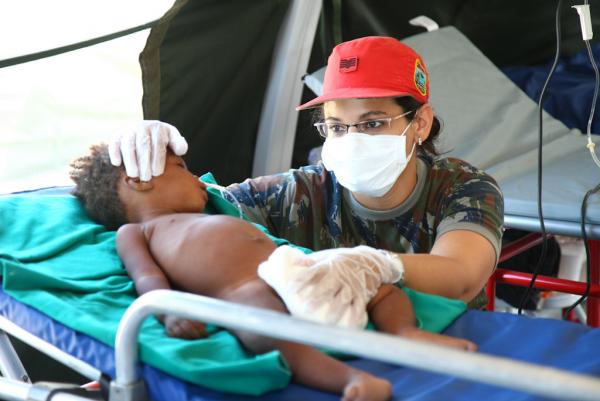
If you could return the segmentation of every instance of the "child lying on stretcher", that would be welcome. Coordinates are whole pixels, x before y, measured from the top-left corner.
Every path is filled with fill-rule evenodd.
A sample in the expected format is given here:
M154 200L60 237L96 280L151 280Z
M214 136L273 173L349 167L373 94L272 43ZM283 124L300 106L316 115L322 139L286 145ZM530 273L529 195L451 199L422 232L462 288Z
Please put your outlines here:
M118 252L140 295L152 290L173 288L238 303L285 312L293 308L310 313L326 305L333 318L347 326L354 324L365 325L367 314L379 331L416 339L421 339L473 351L477 347L469 341L421 331L415 327L415 318L410 301L404 292L392 284L397 278L397 266L381 252L365 246L316 252L308 255L286 246L277 248L273 242L253 224L231 216L202 214L208 198L205 185L189 172L181 157L169 153L164 174L147 183L127 177L121 167L111 166L106 145L92 146L90 154L73 161L71 175L77 186L74 193L81 201L92 218L112 229L118 228L117 239ZM309 346L265 337L242 331L233 331L243 345L254 353L264 353L275 349L279 350L287 362L296 382L322 390L343 394L343 400L387 400L391 394L390 383L347 365ZM206 335L204 324L171 316L160 316L169 335L187 338L198 338ZM281 269L287 269L292 284L282 281ZM279 295L266 281L279 283ZM335 300L342 302L345 297L345 305L335 305ZM340 279L340 269L348 274ZM332 321L330 313L325 322ZM322 298L314 299L314 293ZM338 261L332 266L331 259Z

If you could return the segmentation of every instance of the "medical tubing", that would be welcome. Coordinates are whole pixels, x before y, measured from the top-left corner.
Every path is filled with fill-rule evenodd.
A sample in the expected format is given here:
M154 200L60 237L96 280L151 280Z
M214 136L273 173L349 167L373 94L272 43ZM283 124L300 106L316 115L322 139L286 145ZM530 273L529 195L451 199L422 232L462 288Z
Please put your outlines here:
M540 227L542 235L542 246L541 253L534 271L529 285L526 289L520 301L518 312L520 316L525 303L528 299L537 278L546 259L547 247L547 236L544 221L542 201L543 165L542 149L543 139L543 104L547 88L555 71L560 56L561 38L561 25L560 20L561 16L562 0L558 0L555 17L556 43L556 50L554 60L541 92L538 105L539 117L539 132L538 155L538 175L537 179L538 183L537 200L538 217L540 222Z
M600 79L599 74L598 68L593 55L589 41L584 41L587 50L588 56L592 65L595 75L595 81L594 92L591 107L590 114L588 119L587 128L587 134L588 138L591 138L591 128L597 100L599 79Z
M397 336L363 330L345 329L302 320L280 312L238 304L199 295L169 290L154 290L141 296L132 303L123 316L118 328L115 341L115 364L116 376L113 384L120 389L125 389L140 381L136 368L138 351L138 337L142 322L152 314L167 313L189 319L202 321L230 329L250 331L262 335L330 349L388 363L416 368L555 398L582 401L597 400L600 393L600 379L592 376L569 372L555 368L479 353L469 352L428 342L407 339Z
M595 152L595 145L592 140L591 131L593 119L595 112L596 105L600 83L600 75L597 64L593 55L589 41L585 40L584 43L585 43L589 58L593 68L595 76L595 82L594 91L590 113L588 120L587 129L587 147L595 164L600 168L600 161L597 156Z

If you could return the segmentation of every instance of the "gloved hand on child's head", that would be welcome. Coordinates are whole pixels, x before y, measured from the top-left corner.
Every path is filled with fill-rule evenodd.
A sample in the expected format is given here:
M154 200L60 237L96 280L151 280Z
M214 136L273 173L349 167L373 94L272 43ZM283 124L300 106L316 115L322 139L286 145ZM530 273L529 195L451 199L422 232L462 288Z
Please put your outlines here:
M188 149L188 145L185 139L174 126L157 120L145 120L130 130L119 133L114 136L109 144L109 154L112 164L116 166L125 165L126 172L129 177L139 177L141 181L150 181L152 177L161 175L164 171L168 146L176 155L180 156L186 153Z
M382 284L387 283L391 284L400 281L403 275L403 266L400 259L390 258L385 252L366 246L331 249L305 254L298 250L284 245L276 249L267 260L259 265L258 273L281 297L292 315L306 319L343 327L364 328L368 320L366 306L375 295Z

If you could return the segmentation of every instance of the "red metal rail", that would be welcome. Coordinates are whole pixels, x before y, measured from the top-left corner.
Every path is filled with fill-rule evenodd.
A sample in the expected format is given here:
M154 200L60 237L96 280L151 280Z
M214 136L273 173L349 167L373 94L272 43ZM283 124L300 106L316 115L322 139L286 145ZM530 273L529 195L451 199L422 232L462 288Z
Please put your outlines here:
M591 256L590 260L591 266L591 285L589 295L587 301L587 324L593 327L600 327L600 241L596 240L588 241ZM503 283L522 286L528 286L532 278L532 274L512 271L504 269L497 269L489 279L487 287L488 302L487 309L494 310L495 288L495 283ZM550 291L555 291L578 295L582 295L585 291L586 283L539 275L534 284L534 288ZM542 239L541 235L536 233L531 233L520 239L503 247L499 261L504 261L540 243Z
M543 239L541 234L537 233L529 233L523 237L508 244L502 247L499 263L507 260L537 245L541 243Z
M591 256L590 260L591 266L591 270L590 279L593 286L596 287L600 285L600 240L590 240L588 242ZM587 324L594 327L600 327L600 297L594 296L596 297L590 297L587 302Z

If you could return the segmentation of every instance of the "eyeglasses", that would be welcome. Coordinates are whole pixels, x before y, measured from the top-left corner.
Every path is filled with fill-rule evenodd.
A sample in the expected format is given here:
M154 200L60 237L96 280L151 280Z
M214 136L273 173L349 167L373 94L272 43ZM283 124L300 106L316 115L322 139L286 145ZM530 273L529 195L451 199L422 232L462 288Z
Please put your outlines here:
M370 120L359 122L355 124L347 124L335 122L323 122L315 123L314 125L317 129L320 135L324 138L337 138L346 135L351 127L356 127L358 132L369 134L380 134L388 131L391 127L391 122L409 114L414 111L411 110L396 116Z

